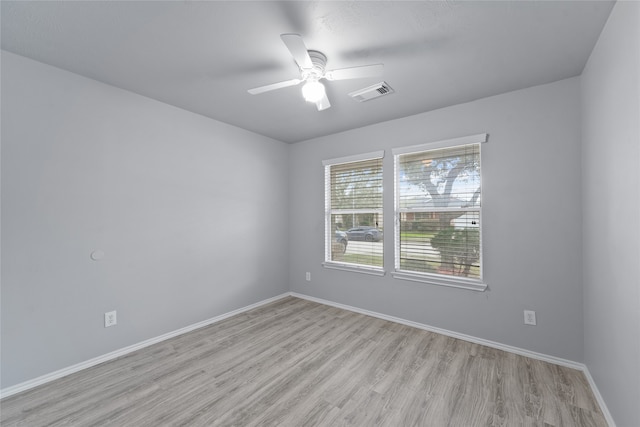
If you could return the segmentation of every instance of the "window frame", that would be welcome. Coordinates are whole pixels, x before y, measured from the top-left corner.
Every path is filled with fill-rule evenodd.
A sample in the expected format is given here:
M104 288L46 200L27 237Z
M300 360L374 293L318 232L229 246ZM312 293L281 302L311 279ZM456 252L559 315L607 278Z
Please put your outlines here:
M480 279L443 275L432 273L404 270L400 268L400 228L401 214L407 210L400 208L400 189L399 164L400 156L410 154L475 144L479 144L480 162L480 172L481 194L484 192L483 179L482 145L488 141L488 134L484 133L462 137L392 149L394 168L393 174L394 184L394 269L391 273L393 277L398 279L464 289L483 292L489 286L484 282L483 235L482 201L477 209L479 219L480 256L479 260L480 268Z
M325 196L324 229L324 261L322 264L325 268L349 271L379 276L385 276L384 263L384 234L382 239L383 255L383 263L382 267L335 261L331 259L331 249L333 240L331 218L332 213L331 202L331 183L330 174L331 166L335 165L380 159L383 163L385 152L384 150L337 158L325 160L322 163L324 171L324 192ZM383 225L384 223L384 197L379 212L383 217ZM384 167L382 170L381 190L383 190L384 174Z

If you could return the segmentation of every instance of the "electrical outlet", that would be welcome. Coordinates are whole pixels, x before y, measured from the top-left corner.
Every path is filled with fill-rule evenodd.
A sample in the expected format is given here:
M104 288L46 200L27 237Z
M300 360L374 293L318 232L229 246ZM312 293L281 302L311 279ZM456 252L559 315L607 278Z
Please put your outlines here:
M310 272L306 272L306 281L311 281L311 274Z
M111 312L106 312L104 315L104 324L105 328L108 327L113 326L117 324L117 312L115 311L109 311Z
M524 324L529 325L536 325L536 312L531 310L524 310Z

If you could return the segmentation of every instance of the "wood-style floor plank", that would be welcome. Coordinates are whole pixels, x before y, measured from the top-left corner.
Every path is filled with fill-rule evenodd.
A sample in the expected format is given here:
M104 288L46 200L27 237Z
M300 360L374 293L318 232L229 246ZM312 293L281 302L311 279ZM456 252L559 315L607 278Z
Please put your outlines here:
M290 297L229 318L217 323L165 341L2 400L0 404L0 425L5 426L357 426L607 426L584 374L578 371L395 323L296 298Z

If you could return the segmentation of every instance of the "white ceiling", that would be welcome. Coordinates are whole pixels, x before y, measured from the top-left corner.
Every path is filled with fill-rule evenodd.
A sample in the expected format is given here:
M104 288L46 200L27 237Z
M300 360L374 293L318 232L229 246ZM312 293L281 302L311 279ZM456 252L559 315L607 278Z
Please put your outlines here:
M143 1L17 2L1 1L1 40L3 49L289 143L347 130L514 90L580 75L613 5L611 1L442 1L338 2L316 1L251 2ZM318 113L314 104L304 102L298 86L253 96L246 89L299 77L298 68L278 35L290 32L302 34L308 48L321 51L328 57L327 69L384 63L384 77L326 82L332 108ZM360 104L346 94L384 80L396 93Z

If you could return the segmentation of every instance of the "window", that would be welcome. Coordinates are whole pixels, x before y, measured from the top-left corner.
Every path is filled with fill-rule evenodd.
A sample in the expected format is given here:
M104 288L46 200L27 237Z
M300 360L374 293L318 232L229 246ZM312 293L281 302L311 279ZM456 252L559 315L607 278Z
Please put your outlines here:
M481 165L480 146L487 138L486 133L450 140L393 150L395 171L395 268L394 277L477 290L487 289L482 282L481 188Z
M361 155L331 160L323 162L325 170L325 262L323 266L383 275L383 188L382 163L384 151Z

